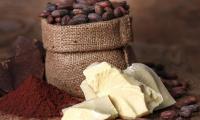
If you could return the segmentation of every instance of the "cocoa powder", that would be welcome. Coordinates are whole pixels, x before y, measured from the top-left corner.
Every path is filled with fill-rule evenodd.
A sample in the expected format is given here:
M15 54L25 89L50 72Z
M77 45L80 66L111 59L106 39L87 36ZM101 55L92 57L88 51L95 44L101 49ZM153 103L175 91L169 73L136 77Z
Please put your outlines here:
M61 109L78 103L82 101L80 99L69 96L66 92L60 90L53 86L48 84L44 81L36 78L32 76L29 77L22 83L18 89L14 91L3 97L0 101L0 111L5 113L10 114L21 116L29 118L41 118L56 117L60 117Z

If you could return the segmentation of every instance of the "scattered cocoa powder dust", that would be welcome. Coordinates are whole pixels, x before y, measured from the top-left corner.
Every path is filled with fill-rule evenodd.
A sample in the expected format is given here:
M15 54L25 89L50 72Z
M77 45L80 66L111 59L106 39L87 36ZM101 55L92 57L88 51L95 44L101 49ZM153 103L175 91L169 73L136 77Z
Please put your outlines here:
M24 81L18 89L14 91L3 97L0 101L0 111L4 112L5 113L12 114L29 118L41 118L56 117L60 117L61 109L78 103L82 101L81 100L70 96L65 92L53 86L48 84L44 81L36 78L32 76L31 76L26 80Z

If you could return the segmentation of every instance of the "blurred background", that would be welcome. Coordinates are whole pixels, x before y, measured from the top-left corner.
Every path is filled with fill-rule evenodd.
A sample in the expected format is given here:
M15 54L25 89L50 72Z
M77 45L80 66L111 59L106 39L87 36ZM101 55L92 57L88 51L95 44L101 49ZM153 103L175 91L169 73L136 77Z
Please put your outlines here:
M134 49L136 56L138 62L149 62L160 63L164 64L169 68L174 71L178 71L184 79L188 79L197 84L200 77L199 69L200 71L200 47L199 49L200 43L200 0L127 0L131 6L131 11L133 16L134 32ZM21 35L26 36L30 38L35 38L41 41L41 36L40 19L38 16L46 4L47 0L0 0L0 40L5 41L14 40L17 36ZM200 88L198 85L196 88Z

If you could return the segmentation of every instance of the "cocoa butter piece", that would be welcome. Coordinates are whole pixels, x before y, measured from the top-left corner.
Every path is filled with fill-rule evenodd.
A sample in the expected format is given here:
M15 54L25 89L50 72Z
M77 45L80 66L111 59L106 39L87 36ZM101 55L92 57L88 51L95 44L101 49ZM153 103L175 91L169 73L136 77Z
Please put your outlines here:
M181 107L193 104L196 104L197 102L197 97L193 96L187 96L183 98L182 98L177 101L175 105L177 106L175 107L181 108Z
M68 10L56 10L54 11L50 14L54 17L62 17L70 13L69 12Z
M90 13L88 16L88 18L90 22L94 22L101 21L102 20L101 16L95 13Z
M160 118L164 120L174 120L177 116L177 112L174 110L167 110L169 111L165 111L160 114Z
M111 12L106 12L102 15L102 19L105 21L110 20L114 18L114 14Z

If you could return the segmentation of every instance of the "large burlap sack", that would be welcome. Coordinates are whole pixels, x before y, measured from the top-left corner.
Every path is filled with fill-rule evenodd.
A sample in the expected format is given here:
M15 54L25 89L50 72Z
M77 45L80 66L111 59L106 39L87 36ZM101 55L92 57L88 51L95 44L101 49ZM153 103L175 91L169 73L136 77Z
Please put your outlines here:
M49 51L56 52L77 52L88 51L105 50L109 50L123 47L124 46L130 41L132 40L132 25L131 18L128 14L126 16L108 21L97 22L72 26L64 26L52 25L47 23L46 20L42 19L42 31L44 47L45 48Z
M101 62L105 61L110 63L122 69L126 68L126 59L123 50L119 49L118 50L102 51L77 53L57 53L47 52L46 55L46 76L49 83L54 85L61 89L62 89L75 96L82 97L83 97L83 94L80 88L81 83L85 78L83 74L83 70L89 65L92 63L97 62Z
M83 71L87 66L95 62L101 62L105 61L110 63L122 69L124 69L127 65L127 58L125 53L123 49L128 43L128 42L132 40L132 26L131 17L128 15L108 21L97 22L85 24L70 26L62 26L47 24L46 20L42 19L42 32L44 47L47 51L46 58L46 73L47 81L61 89L66 90L70 94L75 95L73 96L83 97L83 93L81 92L80 85L83 80L84 80Z

